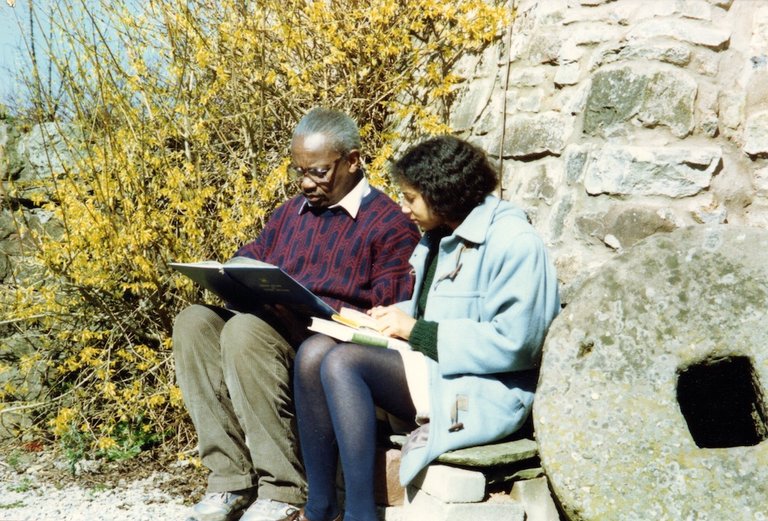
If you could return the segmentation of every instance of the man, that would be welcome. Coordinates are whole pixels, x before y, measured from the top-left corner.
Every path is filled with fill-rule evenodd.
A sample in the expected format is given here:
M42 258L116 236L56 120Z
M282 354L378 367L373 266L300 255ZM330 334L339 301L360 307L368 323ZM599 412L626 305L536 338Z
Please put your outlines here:
M193 509L188 521L230 521L245 511L240 521L270 521L279 519L306 499L306 484L296 439L290 375L295 349L307 335L306 323L285 309L264 305L259 313L238 313L214 306L192 305L178 314L172 330L177 379L196 430L202 462L210 471L207 494ZM354 121L341 112L317 108L305 115L295 128L291 144L291 169L303 193L286 202L276 210L257 239L239 249L235 256L247 256L278 265L337 310L342 305L363 309L409 299L413 283L408 259L419 239L418 229L400 211L397 204L380 191L369 186L361 164L359 131Z

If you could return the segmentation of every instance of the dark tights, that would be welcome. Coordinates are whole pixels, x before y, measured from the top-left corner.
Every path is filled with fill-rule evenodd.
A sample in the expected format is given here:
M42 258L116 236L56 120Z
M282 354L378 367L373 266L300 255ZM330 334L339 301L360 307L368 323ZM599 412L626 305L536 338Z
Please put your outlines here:
M294 381L294 395L301 448L309 486L309 495L305 510L306 516L313 521L329 521L339 513L335 484L338 456L342 462L345 487L345 521L377 521L373 483L376 438L376 405L400 419L414 419L415 411L407 386L403 362L398 352L388 349L340 343L320 334L305 340L296 355Z

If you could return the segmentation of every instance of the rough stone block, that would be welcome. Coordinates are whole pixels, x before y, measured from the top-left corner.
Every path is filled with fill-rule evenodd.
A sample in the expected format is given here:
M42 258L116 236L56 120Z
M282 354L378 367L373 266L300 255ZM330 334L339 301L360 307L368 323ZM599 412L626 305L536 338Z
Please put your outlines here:
M768 197L768 166L759 169L755 169L753 173L753 181L752 183L757 195L761 197Z
M490 144L489 154L497 156L502 154L506 157L522 158L547 154L560 154L563 150L569 137L573 134L574 117L552 111L534 115L521 114L509 117L506 122L507 128L503 145L503 150L499 150L498 142Z
M482 501L485 495L486 480L484 475L480 472L442 465L431 464L416 476L410 486L423 491L440 501L447 503L470 503Z
M683 228L647 238L606 263L571 296L567 307L554 321L546 338L533 416L541 461L558 499L570 521L662 519L768 519L768 504L765 500L768 480L768 408L763 400L768 382L768 319L768 264L764 261L768 245L768 229L733 225L702 225Z
M546 74L544 69L537 67L515 67L517 68L512 68L509 74L509 85L513 87L536 87L542 85L546 80Z
M608 212L602 219L605 229L604 235L612 235L618 239L620 248L628 248L643 239L657 233L668 233L683 225L670 216L666 214L663 208L623 205L617 205Z
M460 98L451 113L450 120L451 128L457 131L463 131L472 129L478 117L487 106L494 92L495 81L495 77L488 77L486 78L479 78L472 82L472 89L465 88Z
M671 19L663 20L653 19L636 24L629 32L627 37L629 41L638 40L647 40L667 37L717 50L724 49L730 42L730 32L716 28L704 22L683 19Z
M712 194L708 194L705 197L697 199L690 204L690 214L697 223L702 224L723 224L727 222L728 214L727 207Z
M679 66L685 66L689 64L691 60L691 51L689 47L684 44L680 44L664 42L645 42L639 43L629 44L619 52L619 58L627 60L653 60L668 63Z
M748 209L745 215L745 222L750 226L764 228L768 228L768 204L761 202L753 203Z
M649 196L660 195L679 198L697 194L709 186L712 178L720 166L722 158L722 150L718 147L648 147L608 145L602 148L587 165L584 180L584 185L587 192L593 195L604 193L623 195L640 195Z
M554 80L555 85L559 87L566 85L573 85L579 82L582 74L581 69L578 63L574 63L572 64L567 64L560 67L555 75Z
M744 132L744 144L743 149L746 154L755 157L768 157L768 111L761 111L750 116L747 121Z
M706 0L689 0L680 4L679 5L680 14L685 18L696 19L708 22L712 20L712 5Z
M58 123L42 123L34 126L31 131L21 136L16 145L16 151L18 155L26 160L30 168L22 172L21 179L28 180L39 178L45 178L52 173L59 173L63 171L73 163L72 157L67 145L67 140L71 138L74 133L65 128L63 130Z
M8 142L9 131L8 133L9 125L5 122L0 120L0 159L4 158L3 157L3 150Z
M584 132L588 134L609 134L615 126L629 123L635 120L650 128L661 126L668 127L671 133L678 137L686 137L694 129L694 106L697 90L697 82L686 72L658 65L648 66L640 68L622 65L606 67L593 75L592 84L587 101L584 123Z

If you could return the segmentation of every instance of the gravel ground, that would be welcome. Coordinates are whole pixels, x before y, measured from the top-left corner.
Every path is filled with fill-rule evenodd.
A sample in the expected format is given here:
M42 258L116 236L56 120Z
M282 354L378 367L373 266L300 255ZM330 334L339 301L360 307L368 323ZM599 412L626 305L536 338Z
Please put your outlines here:
M67 463L50 454L7 453L0 455L0 521L184 521L191 505L204 493L204 476L200 470L175 464L164 467L156 462L140 461L117 463L83 462L76 467L75 476Z

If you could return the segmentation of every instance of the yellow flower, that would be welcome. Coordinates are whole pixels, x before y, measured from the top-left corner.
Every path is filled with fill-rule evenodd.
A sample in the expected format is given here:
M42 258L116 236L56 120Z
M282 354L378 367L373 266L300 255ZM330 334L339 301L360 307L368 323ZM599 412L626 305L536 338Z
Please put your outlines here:
M450 69L467 52L479 52L509 24L513 13L502 0L341 0L333 3L327 0L191 3L179 11L177 0L155 0L140 14L130 12L121 2L98 1L99 15L116 30L115 42L94 41L92 28L78 20L67 1L52 4L50 15L58 21L50 36L61 55L50 63L66 81L72 130L65 145L73 159L64 171L35 181L9 181L7 193L27 197L53 217L48 224L26 223L21 210L11 214L30 256L29 264L14 274L14 288L0 288L0 306L34 338L35 353L21 360L22 369L50 366L55 389L67 389L66 404L78 404L58 411L49 426L56 437L90 425L104 435L93 443L103 451L114 439L106 434L118 422L143 417L155 433L176 429L181 440L189 428L182 413L182 395L173 382L172 343L169 332L174 315L185 305L211 296L167 268L167 262L228 258L236 248L256 236L275 207L298 190L287 174L291 131L299 116L315 104L343 108L359 121L371 184L388 190L387 163L394 152L393 144L428 134L451 131L445 118L459 80ZM56 98L42 101L42 105L55 107ZM13 393L12 385L0 392Z
M103 436L96 439L95 445L97 449L103 451L116 447L119 444L111 437L107 436Z
M54 435L59 437L70 431L72 426L72 423L76 415L76 412L73 408L64 408L60 409L57 415L50 423Z

